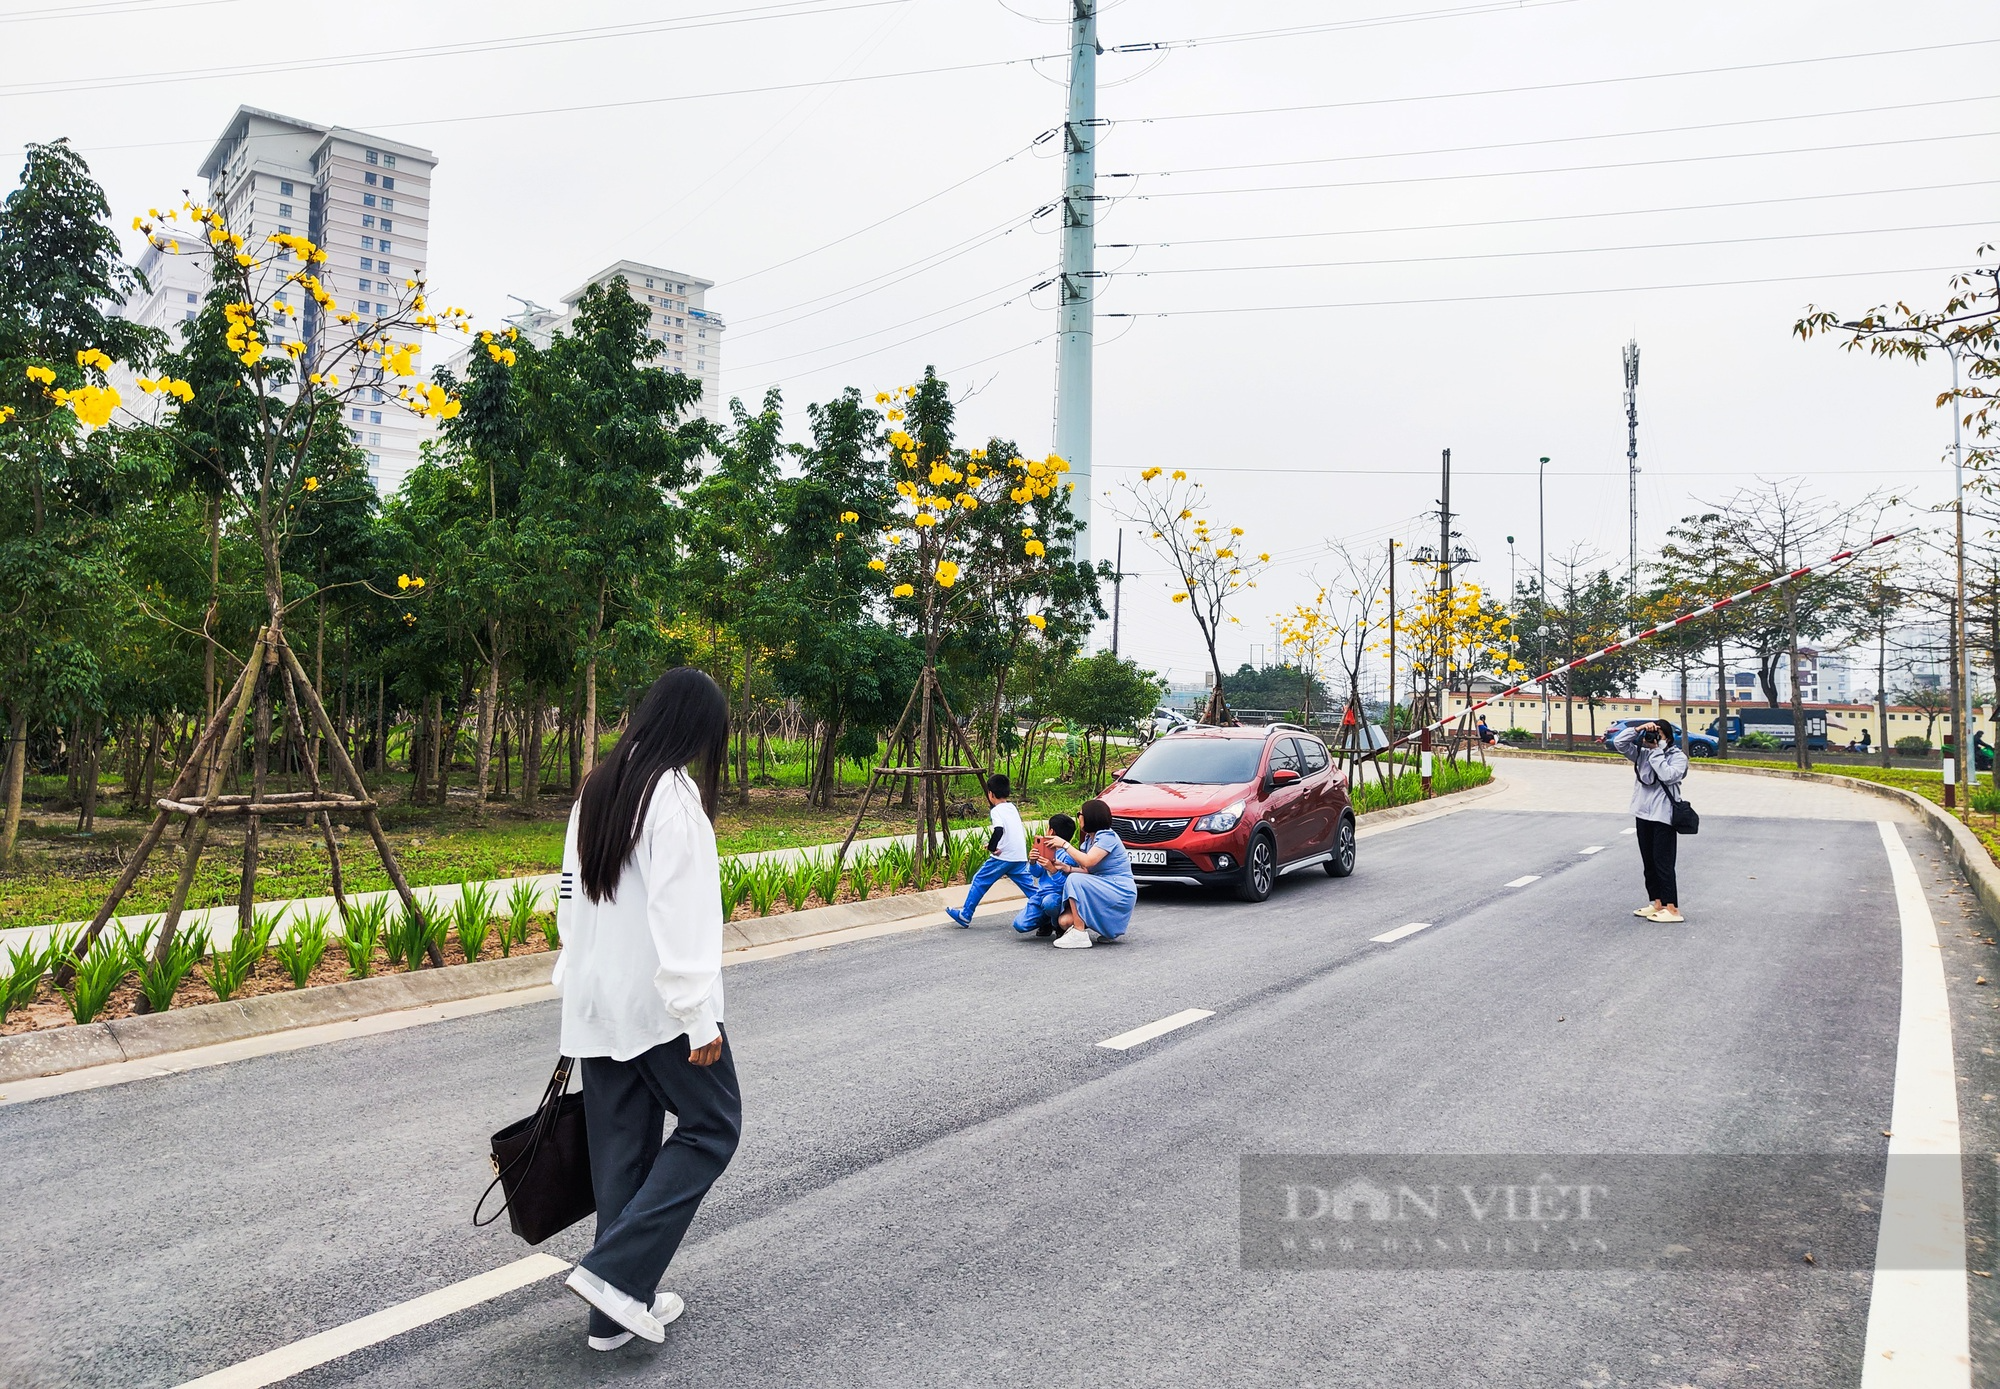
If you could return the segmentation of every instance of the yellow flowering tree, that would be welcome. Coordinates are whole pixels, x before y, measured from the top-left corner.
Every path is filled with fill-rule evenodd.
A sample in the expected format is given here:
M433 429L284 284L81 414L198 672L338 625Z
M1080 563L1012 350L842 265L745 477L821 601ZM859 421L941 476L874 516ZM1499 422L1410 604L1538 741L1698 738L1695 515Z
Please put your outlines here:
M1459 581L1448 589L1433 587L1424 590L1401 609L1398 620L1413 682L1417 686L1419 703L1433 720L1442 716L1445 696L1478 675L1509 676L1526 668L1514 657L1511 621L1502 609L1487 599L1478 583Z
M423 281L414 278L350 308L338 300L327 249L285 230L254 238L216 208L188 201L132 219L134 228L163 254L182 254L184 244L209 262L211 293L221 300L223 347L234 365L206 387L248 402L244 466L217 477L218 500L255 540L261 559L267 614L230 694L216 707L131 859L76 949L88 950L175 815L189 818L182 869L154 944L155 958L167 959L211 824L219 815L241 820L246 829L238 930L252 926L261 819L267 814L303 813L319 824L329 854L335 899L346 912L332 812L362 820L407 913L424 915L386 841L371 797L284 632L287 611L317 595L289 593L284 558L288 539L306 525L320 484L314 463L360 401L443 422L458 414L459 402L445 388L419 380L416 360L423 339L445 330L468 331L468 315L458 308L431 308ZM282 739L296 749L309 786L305 794L270 795L265 780L274 744L274 710L283 712ZM58 399L54 382L42 382L52 402L70 409L86 424L102 424L120 403L92 381ZM139 389L176 407L197 401L196 387L174 378L140 377ZM225 794L224 779L234 768L248 730L250 753L249 791ZM423 593L423 579L404 575L395 586L367 584L383 596L411 602ZM316 755L307 755L311 735L322 740L340 786L321 786ZM433 939L425 953L440 966L443 952ZM162 429L169 447L182 443L175 430ZM85 360L78 363L101 374L107 363ZM509 351L503 342L487 342L489 352Z
M1223 625L1239 622L1228 610L1243 592L1256 587L1258 578L1270 566L1270 554L1251 549L1243 528L1210 520L1206 488L1181 469L1148 468L1125 489L1129 500L1128 519L1144 527L1150 547L1167 559L1174 571L1173 603L1185 606L1199 628L1211 667L1213 686L1203 720L1216 724L1228 718L1223 675L1217 651Z
M876 543L881 546L868 564L888 581L891 610L912 628L923 655L923 669L889 743L891 763L902 746L914 751L913 763L877 774L914 777L920 790L918 853L942 853L948 831L943 792L945 780L954 775L983 775L966 726L952 713L936 671L940 647L952 627L984 616L996 586L1018 593L1031 577L1049 572L1048 539L1035 520L1047 512L1040 506L1066 495L1068 465L1057 456L1027 460L1008 447L958 449L953 442L954 409L945 383L929 370L919 383L876 396L889 429L894 496L888 521L871 541L839 530L834 543ZM876 788L873 777L855 822L857 829ZM1032 611L1022 620L1041 631L1047 618ZM1008 539L997 546L986 541L1003 530ZM947 763L944 756L955 748L964 761Z

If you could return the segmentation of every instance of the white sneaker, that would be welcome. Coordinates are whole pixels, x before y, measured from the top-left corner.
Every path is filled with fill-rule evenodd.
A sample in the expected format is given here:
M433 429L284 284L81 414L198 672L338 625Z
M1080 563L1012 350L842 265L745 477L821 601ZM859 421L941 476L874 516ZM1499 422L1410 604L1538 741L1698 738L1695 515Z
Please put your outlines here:
M664 1328L649 1308L579 1265L567 1277L566 1286L589 1304L601 1311L632 1333L654 1343L664 1342Z
M1069 949L1090 948L1093 943L1090 933L1083 927L1072 927L1066 931L1053 942L1055 948Z
M661 1292L654 1301L650 1309L653 1316L663 1327L675 1321L685 1310L685 1303L677 1294L670 1292ZM633 1332L627 1331L610 1337L588 1336L588 1343L591 1349L606 1352L618 1349L633 1340Z
M1650 904L1634 909L1633 914L1638 917L1651 919L1656 908Z

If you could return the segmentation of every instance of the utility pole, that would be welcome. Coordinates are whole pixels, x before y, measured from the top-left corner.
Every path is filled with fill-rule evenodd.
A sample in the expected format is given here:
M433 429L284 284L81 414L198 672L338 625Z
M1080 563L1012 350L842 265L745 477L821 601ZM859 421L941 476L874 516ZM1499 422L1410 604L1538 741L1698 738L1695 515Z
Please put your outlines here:
M1450 694L1451 630L1451 609L1453 582L1450 482L1451 449L1442 450L1442 486L1440 502L1440 544L1438 553L1440 582L1439 628L1441 689L1438 706L1430 714L1431 719L1444 718Z
M1067 117L1063 128L1064 168L1061 244L1062 268L1058 283L1059 341L1055 452L1069 464L1073 510L1080 527L1074 550L1076 561L1089 564L1091 549L1089 526L1093 497L1091 462L1093 370L1095 159L1095 64L1099 51L1096 30L1098 0L1071 0L1071 55Z
M1638 552L1638 469L1636 390L1639 374L1640 351L1634 339L1623 348L1626 417L1628 428L1628 496L1630 601L1633 617L1637 616Z
M1122 527L1118 533L1114 579L1114 601L1112 618L1113 622L1111 642L1111 649L1115 659L1119 653L1120 613L1122 590Z
M1546 634L1548 611L1546 572L1546 540L1545 469L1551 458L1544 456L1539 460L1538 475L1538 646L1537 659L1541 670L1547 670ZM1542 711L1540 747L1545 751L1548 747L1550 720L1550 692L1544 680L1541 684Z
M1396 556L1397 542L1391 538L1388 543L1388 596L1389 620L1387 698L1387 709L1385 717L1387 742L1393 743L1395 739L1396 705L1396 659L1397 613L1395 590Z

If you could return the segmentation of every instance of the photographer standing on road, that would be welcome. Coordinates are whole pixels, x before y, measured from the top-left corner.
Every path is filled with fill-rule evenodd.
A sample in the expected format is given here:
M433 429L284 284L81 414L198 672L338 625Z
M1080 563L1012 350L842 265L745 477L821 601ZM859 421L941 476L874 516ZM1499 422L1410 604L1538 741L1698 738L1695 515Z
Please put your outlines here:
M1644 871L1645 886L1652 900L1649 905L1635 910L1635 915L1661 923L1678 923L1685 920L1679 911L1676 870L1677 838L1673 823L1675 798L1688 770L1688 758L1679 745L1678 731L1672 723L1663 720L1627 726L1612 737L1612 748L1634 762L1636 783L1629 808L1636 819L1636 833Z

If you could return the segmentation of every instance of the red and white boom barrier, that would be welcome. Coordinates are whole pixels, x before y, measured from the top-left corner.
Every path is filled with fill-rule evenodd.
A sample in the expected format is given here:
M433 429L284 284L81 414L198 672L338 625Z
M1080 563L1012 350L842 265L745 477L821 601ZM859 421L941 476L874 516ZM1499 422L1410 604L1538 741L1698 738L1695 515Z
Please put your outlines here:
M1851 560L1860 554L1898 538L1895 534L1886 534L1858 547L1840 552L1816 564L1804 566L1640 632L1634 633L1601 649L1551 669L1473 703L1465 709L1408 732L1392 742L1360 756L1357 760L1368 760L1443 729L1531 686L1541 684L1559 675L1593 663L1659 635L1663 631L1677 628L1820 570Z

